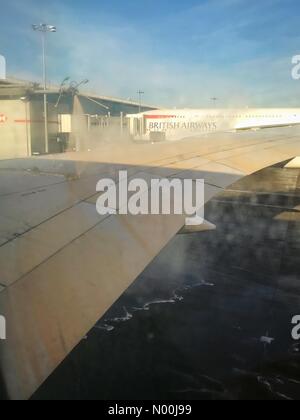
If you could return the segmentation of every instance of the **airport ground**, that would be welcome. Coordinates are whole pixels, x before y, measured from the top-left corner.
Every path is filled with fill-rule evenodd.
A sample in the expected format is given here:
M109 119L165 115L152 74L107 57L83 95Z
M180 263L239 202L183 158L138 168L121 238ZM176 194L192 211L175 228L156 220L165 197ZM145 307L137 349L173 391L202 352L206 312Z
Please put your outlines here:
M194 399L300 399L300 342L294 341L291 335L291 318L300 313L300 170L285 169L280 165L262 171L235 184L230 190L214 199L206 208L206 218L217 225L217 231L176 237L92 330L34 396L33 399L100 399L104 400L171 399L185 400Z

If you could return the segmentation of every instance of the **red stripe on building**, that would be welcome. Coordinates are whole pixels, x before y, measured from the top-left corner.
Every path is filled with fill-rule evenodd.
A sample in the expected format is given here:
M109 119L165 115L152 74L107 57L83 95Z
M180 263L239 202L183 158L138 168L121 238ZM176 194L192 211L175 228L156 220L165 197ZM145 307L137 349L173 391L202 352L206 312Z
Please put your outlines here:
M29 123L27 124L32 123L44 123L44 120L35 120L37 121L33 120L14 120L15 123ZM48 121L49 124L60 124L56 121Z

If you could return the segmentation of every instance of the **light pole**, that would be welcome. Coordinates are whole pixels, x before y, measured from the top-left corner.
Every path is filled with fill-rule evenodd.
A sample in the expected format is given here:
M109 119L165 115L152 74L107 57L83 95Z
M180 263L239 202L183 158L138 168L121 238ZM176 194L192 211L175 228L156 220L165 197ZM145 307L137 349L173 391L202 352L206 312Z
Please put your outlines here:
M140 90L137 92L139 96L139 113L141 113L142 103L142 95L143 95L146 93Z
M46 34L49 32L57 32L57 31L56 27L51 25L41 23L43 24L33 25L32 26L33 30L37 32L40 32L42 37L42 53L43 73L44 95L44 117L45 139L45 154L49 153L49 147L48 124L48 120L47 97L47 83L46 60Z
M211 100L213 101L214 105L215 109L216 108L216 104L218 100L218 98L216 97L212 97Z
M63 89L66 84L66 82L70 80L70 77L66 77L62 82L60 86L59 92L59 96L57 101L55 105L55 109L56 107L57 109L60 102L61 98L63 94Z

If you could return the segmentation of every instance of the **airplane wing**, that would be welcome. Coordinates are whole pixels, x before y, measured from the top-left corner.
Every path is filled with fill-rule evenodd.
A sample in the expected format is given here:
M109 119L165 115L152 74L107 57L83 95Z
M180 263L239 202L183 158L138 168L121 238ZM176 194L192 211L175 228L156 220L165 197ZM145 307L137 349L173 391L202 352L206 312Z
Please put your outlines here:
M155 257L182 228L185 222L184 216L139 216L121 215L101 216L97 214L95 205L97 200L96 185L101 178L116 178L119 170L127 170L130 176L146 178L156 177L205 179L205 203L239 179L268 166L300 155L299 130L286 128L267 131L217 134L168 144L111 144L102 146L92 153L72 153L47 157L0 161L0 312L6 319L7 339L0 341L0 365L2 380L8 397L12 399L27 399L38 388Z

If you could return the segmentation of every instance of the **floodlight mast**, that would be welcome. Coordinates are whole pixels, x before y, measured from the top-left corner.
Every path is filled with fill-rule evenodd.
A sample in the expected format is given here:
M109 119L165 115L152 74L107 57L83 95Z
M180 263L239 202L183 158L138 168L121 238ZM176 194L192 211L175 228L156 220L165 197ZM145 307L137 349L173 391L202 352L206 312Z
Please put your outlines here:
M48 117L47 94L47 80L46 57L46 33L53 33L57 32L57 28L55 26L42 23L37 25L32 25L33 31L41 33L42 43L42 53L43 75L44 98L44 119L45 141L45 153L48 154L49 152L49 144L48 123Z

